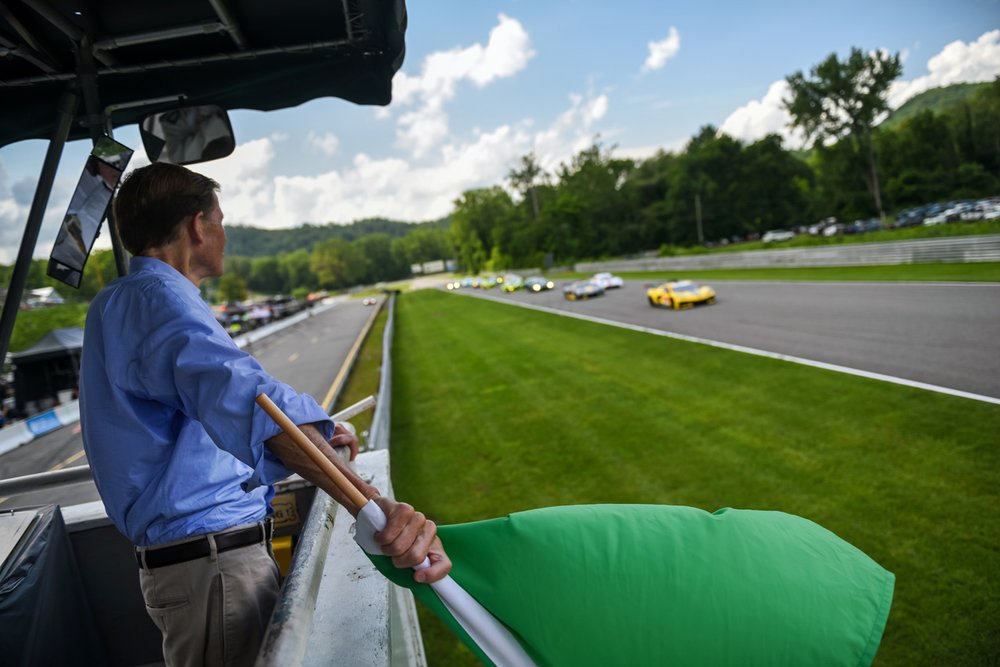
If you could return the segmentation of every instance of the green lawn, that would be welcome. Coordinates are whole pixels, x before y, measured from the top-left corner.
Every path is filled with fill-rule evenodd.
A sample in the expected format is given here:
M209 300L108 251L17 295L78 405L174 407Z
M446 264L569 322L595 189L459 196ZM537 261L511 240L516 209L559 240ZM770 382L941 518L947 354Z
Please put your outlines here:
M435 291L403 293L397 303L394 361L392 472L396 494L444 524L481 519L530 508L581 503L655 503L689 505L711 511L721 507L776 509L813 519L858 547L898 576L894 604L876 665L983 665L995 660L1000 651L999 617L1000 471L996 434L1000 429L1000 407L991 405ZM421 610L426 647L431 665L477 664L437 621Z
M376 317L340 394L331 413L342 410L370 396L378 396L379 372L382 359L384 329L387 321L388 306L382 308ZM361 447L365 446L364 434L370 431L374 410L367 410L350 419L357 432Z

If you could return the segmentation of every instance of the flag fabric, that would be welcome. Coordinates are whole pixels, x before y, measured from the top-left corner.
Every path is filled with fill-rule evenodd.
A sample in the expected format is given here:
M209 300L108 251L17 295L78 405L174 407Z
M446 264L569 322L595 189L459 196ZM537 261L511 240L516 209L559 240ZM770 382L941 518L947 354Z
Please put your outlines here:
M775 666L868 665L874 659L889 615L895 576L852 545L810 520L781 512L725 509L712 513L689 507L649 505L591 505L546 508L512 514L507 517L437 528L453 564L451 577L509 629L538 667L609 665ZM485 664L495 664L472 639L428 585L414 583L411 572L396 569L385 556L369 556L381 572L397 584L409 588L466 643Z
M475 646L479 655L488 663L501 667L537 667L522 646L507 627L503 625L449 576L429 585L437 602L441 604L456 627L460 628L466 641ZM357 516L355 539L369 557L376 556L384 559L380 548L374 540L374 533L386 528L387 519L383 511L375 502L370 500L362 506ZM429 558L425 558L423 563L413 569L422 569L430 566Z

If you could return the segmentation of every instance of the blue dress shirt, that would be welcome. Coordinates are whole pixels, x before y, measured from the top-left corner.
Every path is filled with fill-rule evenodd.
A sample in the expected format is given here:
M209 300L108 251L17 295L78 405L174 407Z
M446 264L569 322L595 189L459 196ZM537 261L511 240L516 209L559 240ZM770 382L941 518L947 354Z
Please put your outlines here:
M317 423L329 439L334 425L315 400L270 377L253 357L239 349L216 320L194 284L168 264L156 259L138 256L131 260L131 273L109 284L92 302L86 320L80 384L81 427L88 463L111 521L137 546L153 546L261 520L270 511L273 483L291 474L263 443L281 430L254 400L263 391L297 424Z

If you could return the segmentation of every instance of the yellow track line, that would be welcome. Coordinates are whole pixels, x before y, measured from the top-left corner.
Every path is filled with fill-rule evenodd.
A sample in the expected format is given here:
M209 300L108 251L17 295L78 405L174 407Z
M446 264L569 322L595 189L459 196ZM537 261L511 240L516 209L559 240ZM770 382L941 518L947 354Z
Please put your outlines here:
M54 466L49 469L50 472L59 470L64 468L76 461L85 456L85 451L81 449L80 451L72 455L60 463Z

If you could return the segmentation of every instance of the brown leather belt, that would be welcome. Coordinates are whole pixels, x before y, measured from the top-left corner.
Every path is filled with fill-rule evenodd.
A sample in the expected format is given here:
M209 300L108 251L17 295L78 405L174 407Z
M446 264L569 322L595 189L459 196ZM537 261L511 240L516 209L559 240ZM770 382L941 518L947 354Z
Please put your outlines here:
M146 549L144 553L138 549L134 550L140 569L152 569L181 563L209 556L211 552L211 546L207 535L200 538L172 546ZM241 530L213 535L217 553L223 552L255 544L269 542L274 534L272 521L270 517L263 521Z

